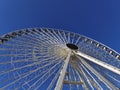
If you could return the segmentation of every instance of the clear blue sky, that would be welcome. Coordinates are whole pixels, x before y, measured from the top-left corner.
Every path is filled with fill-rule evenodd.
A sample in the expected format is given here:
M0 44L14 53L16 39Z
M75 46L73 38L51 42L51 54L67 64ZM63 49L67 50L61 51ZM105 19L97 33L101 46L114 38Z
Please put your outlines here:
M107 45L114 49L120 53L120 0L0 0L0 35L1 35L14 30L32 27L45 27L58 28L68 30L79 33L86 36L90 37Z

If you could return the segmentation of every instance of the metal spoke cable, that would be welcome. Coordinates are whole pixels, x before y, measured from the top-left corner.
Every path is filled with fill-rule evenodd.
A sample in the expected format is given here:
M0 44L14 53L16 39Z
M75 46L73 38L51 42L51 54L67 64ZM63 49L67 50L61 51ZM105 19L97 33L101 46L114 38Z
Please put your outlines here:
M86 66L90 68L87 68L96 74L96 77L97 75L100 80L101 81L103 81L106 86L109 86L107 87L113 90L116 88L116 90L118 89L111 83L101 75L95 70L93 69L95 68L93 68L88 64L84 61L82 59L81 62Z
M85 68L82 64L82 66L84 69L90 76L93 80L94 82L95 84L96 82L95 87L99 90L103 90L103 89L100 85L95 79L96 78L93 78L93 77L86 68L86 66Z
M22 87L23 86L27 83L31 82L36 78L38 78L42 76L43 75L44 75L50 71L50 69L48 67L47 70L45 70L39 74L35 76L33 76L35 77L29 80L26 80L26 81L22 83ZM59 64L57 63L55 64L50 68L56 67L55 66ZM30 85L29 86L30 88Z
M43 77L47 75L47 73L48 73L54 68L57 67L55 66L61 63L61 61L58 62L60 63L58 63L54 66L53 67L49 69L50 70L46 73L41 77L34 83L33 82L33 86L32 84L28 89L29 90L33 87L36 89L37 88L43 83L46 81L43 81L47 79L44 79L39 86L35 87L35 84L36 86L38 82L41 82L39 80L43 78ZM49 78L57 69L53 71L50 76L46 77Z
M81 69L81 73L83 74L87 81L87 83L91 88L93 90L94 90L94 89L89 79L84 71L82 66L81 65L83 64L80 64L78 68Z
M47 66L45 65L44 67L40 67L32 71L19 79L18 79L13 82L9 84L2 88L8 87L7 86L11 85L16 82L22 78L24 78L28 76L30 74L36 72L34 71L41 69L39 68L43 68ZM59 60L59 62L60 62L60 61Z
M32 62L37 62L41 60L43 57L43 56L39 55L41 56L35 56L35 59L33 61L33 57L31 58L18 59L12 61L12 63L24 62L28 62L26 61L30 62L34 61ZM51 58L49 54L50 53L44 53L49 55L44 56L45 59L44 60L44 61L47 60L56 58L58 57L54 57L57 55L51 55ZM11 63L11 61L8 61L4 62L0 62L0 64L7 64ZM28 55L27 53L26 55ZM43 55L44 55L44 54L43 53Z
M47 89L47 90L51 90L53 86L53 83L54 85L59 76L59 72L61 71L62 67L61 67L56 74L56 75L52 81L49 85Z
M0 74L1 75L11 72L13 72L17 70L24 69L22 68L30 67L34 66L35 63L30 64L26 65L25 65L21 67L16 68L12 70L5 71ZM53 64L55 62L57 61L57 59L53 60L55 59L51 60L51 61L49 60L48 62L51 62L52 61ZM42 61L39 61L36 63L38 65L42 63L40 62L44 61L44 60L44 58ZM46 63L48 64L44 64L47 65L51 64L51 63ZM59 59L59 58L58 57L58 59ZM45 61L48 61L46 60ZM53 62L53 61L54 61L54 62Z
M23 29L12 32L11 32L0 37L0 89L13 90L44 90L42 89L49 90L83 90L102 90L106 89L115 90L119 90L120 88L120 82L119 78L120 72L120 54L112 49L101 43L97 41L82 35L76 33L63 30L48 28L29 28L27 29Z
M57 34L58 37L56 37L55 36L56 34L53 30L54 35L55 33L54 37L54 39L53 37L47 33L43 30L43 31L45 34L46 35L51 38L53 38L51 40L55 41L54 40L55 37L56 38L56 39L59 43L63 43L61 39L59 37ZM45 37L46 37L46 36L45 35Z
M75 69L77 75L78 75L80 81L83 82L82 87L86 89L87 90L88 90L87 85L86 86L85 82L83 78L81 78L80 74L81 76L80 71L79 69L78 71L76 67L76 71ZM78 90L80 89L79 87Z

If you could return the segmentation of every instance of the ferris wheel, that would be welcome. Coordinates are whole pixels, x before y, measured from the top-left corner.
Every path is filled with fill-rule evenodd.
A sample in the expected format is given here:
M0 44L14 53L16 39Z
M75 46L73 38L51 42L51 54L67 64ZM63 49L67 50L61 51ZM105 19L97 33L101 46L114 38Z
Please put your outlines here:
M103 44L85 36L75 33L63 30L48 28L34 28L32 29L24 29L11 32L0 37L0 90L120 90L120 54L108 47Z

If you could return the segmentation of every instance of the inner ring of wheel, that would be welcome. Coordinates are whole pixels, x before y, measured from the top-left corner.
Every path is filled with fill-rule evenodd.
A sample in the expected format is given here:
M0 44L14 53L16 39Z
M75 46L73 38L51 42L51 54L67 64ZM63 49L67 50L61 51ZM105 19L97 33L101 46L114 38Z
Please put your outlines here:
M67 43L66 46L70 49L74 50L78 50L78 46L76 46L76 45L71 43Z

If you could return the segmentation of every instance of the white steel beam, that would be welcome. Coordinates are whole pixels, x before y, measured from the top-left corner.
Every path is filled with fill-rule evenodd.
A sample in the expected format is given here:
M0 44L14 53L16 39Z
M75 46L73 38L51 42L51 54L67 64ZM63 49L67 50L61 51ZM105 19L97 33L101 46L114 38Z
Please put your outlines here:
M86 66L88 66L86 67L99 77L100 80L102 81L109 86L110 89L115 90L113 89L118 90L118 88L114 86L116 85L113 84L105 78L105 77L98 73L98 71L97 71L92 67L82 58L78 56L76 57ZM102 79L103 80L101 80L101 79Z
M88 60L101 66L119 75L120 75L120 69L113 66L104 62L93 57L79 51L76 52L74 51L75 54L84 58Z
M60 73L60 75L57 82L55 89L56 90L62 90L63 82L64 84L64 79L66 72L67 68L70 58L71 54L71 50L70 50L66 59L64 62L64 64L62 69Z

